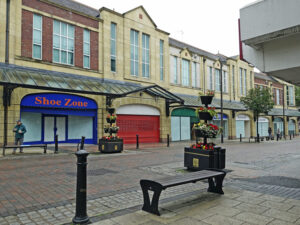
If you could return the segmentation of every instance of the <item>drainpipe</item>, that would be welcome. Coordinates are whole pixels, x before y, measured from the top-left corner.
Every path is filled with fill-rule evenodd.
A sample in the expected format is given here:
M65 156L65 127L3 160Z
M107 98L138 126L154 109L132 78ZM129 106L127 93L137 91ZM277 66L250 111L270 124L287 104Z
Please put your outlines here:
M5 52L5 63L9 63L9 31L10 15L10 0L7 0L6 3L6 35Z

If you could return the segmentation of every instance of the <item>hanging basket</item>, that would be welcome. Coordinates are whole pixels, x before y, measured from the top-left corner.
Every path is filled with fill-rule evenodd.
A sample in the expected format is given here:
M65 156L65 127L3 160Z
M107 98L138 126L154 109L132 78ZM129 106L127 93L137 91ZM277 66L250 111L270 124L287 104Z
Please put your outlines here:
M115 108L108 108L107 111L111 114L113 114L115 112Z
M199 118L201 120L212 120L213 118L210 114L209 112L198 112Z
M209 138L216 138L216 135L208 134L208 133L204 131L199 129L195 129L195 135L196 137Z
M114 119L106 118L107 123L115 123L116 119Z
M213 97L214 96L200 96L202 104L207 105L211 104Z

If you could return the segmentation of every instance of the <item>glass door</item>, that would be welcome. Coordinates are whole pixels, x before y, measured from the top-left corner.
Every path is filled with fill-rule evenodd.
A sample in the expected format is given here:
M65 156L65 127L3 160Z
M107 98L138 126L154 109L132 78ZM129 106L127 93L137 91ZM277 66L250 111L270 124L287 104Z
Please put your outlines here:
M66 116L44 116L44 142L54 142L55 135L58 135L58 141L66 141Z

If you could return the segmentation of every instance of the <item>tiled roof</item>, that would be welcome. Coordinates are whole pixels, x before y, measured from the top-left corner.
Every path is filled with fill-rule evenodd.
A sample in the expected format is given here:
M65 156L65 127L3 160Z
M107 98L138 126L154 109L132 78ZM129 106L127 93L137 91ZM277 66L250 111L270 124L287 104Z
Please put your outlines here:
M181 48L181 49L186 48L190 51L197 54L208 57L209 58L214 60L218 60L219 57L214 54L211 53L195 47L190 45L183 42L181 42L172 38L169 38L169 44L172 46L176 47Z
M195 106L195 107L199 106L203 106L200 99L196 96L180 94L176 93L177 96L184 100L184 105L187 106ZM234 101L223 100L223 109L237 110L237 111L241 110L242 111L246 110L246 109L242 103ZM211 105L209 106L214 107L220 109L220 99L218 99L214 98Z
M90 16L93 17L99 17L99 10L93 8L75 1L71 0L48 0L46 1L51 2L55 4L60 5L62 6L73 10Z
M263 73L260 73L254 72L254 77L257 78L270 81L275 82L279 82L273 78L272 77L267 75Z

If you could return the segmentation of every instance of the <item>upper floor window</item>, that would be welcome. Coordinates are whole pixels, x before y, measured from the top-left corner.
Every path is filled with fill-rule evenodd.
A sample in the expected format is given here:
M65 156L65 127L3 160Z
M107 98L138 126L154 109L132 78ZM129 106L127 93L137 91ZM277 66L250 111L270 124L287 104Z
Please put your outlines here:
M164 49L164 41L162 40L160 40L160 80L164 80L164 53L163 55Z
M174 84L178 84L178 72L177 67L178 69L177 57L175 56L171 56L171 74L172 78L171 80Z
M253 73L254 72L250 71L250 89L252 89L253 85Z
M139 74L139 32L131 29L130 34L130 61L131 75L138 76Z
M111 27L110 44L111 66L111 70L112 72L116 72L116 34L117 36L116 31L117 25L115 23L111 23Z
M64 64L73 65L74 63L74 26L72 25L66 24L66 23L54 20L53 27L53 62L61 63Z
M221 86L220 79L220 70L219 69L215 69L215 89L216 91L220 91L220 84Z
M90 68L90 31L86 29L84 29L83 42L83 67L86 68Z
M209 79L208 83L209 81L208 85L209 83L208 88L210 90L214 90L213 85L213 68L211 67L209 67Z
M228 79L227 72L226 71L222 71L222 77L223 75L222 79L223 83L223 89L222 87L223 90L222 91L227 93L228 91Z
M244 69L244 75L243 79L244 83L243 81L244 87L243 88L245 97L247 94L247 71L248 70Z
M235 99L235 67L236 66L232 65L232 85L233 99Z
M287 86L287 105L292 105L290 106L294 105L294 90L293 86Z
M33 16L33 46L32 57L36 59L42 59L42 16L35 14Z
M278 89L276 89L276 105L280 105L280 90Z
M189 86L189 61L184 59L182 59L182 85L185 86Z
M142 34L142 76L146 78L149 78L150 76L150 53L149 42L150 36L146 34Z
M240 68L239 73L239 79L240 83L239 81L240 91L240 95L243 95L244 91L243 93L243 70L244 69Z
M197 69L196 62L192 62L192 87L197 87Z

